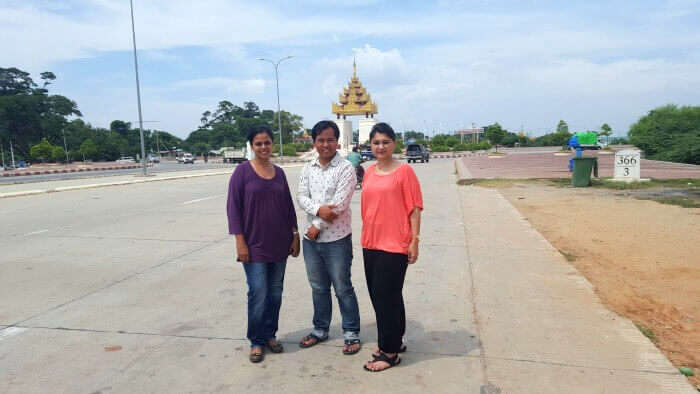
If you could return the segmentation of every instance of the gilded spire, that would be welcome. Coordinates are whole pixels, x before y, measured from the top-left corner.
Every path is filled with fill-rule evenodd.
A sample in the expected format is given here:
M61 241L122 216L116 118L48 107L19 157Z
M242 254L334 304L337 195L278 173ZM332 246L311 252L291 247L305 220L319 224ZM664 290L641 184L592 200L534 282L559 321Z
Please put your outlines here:
M354 56L353 61L353 79L357 79L356 68L356 61Z
M357 70L356 59L353 57L353 75L347 87L343 89L339 96L338 104L332 102L332 113L336 114L338 118L343 117L344 119L348 115L364 115L368 117L372 116L378 112L376 104L372 101L367 89L363 87L361 82L357 76Z

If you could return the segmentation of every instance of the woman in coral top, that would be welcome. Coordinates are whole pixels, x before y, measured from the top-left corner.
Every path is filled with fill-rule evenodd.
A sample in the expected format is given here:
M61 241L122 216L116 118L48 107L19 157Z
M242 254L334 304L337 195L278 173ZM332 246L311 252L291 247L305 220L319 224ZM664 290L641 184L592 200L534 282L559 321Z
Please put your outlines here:
M406 350L402 342L405 331L405 313L402 290L408 264L416 263L418 252L421 212L423 208L421 189L417 178L411 166L393 159L396 137L392 128L386 123L378 123L371 129L370 138L372 152L377 159L377 163L368 167L364 176L361 203L361 211L363 223L361 241L363 249L364 265L367 284L376 316L378 335L378 349L373 355L373 360L366 363L363 368L372 372L379 372L399 364L400 360L398 354Z

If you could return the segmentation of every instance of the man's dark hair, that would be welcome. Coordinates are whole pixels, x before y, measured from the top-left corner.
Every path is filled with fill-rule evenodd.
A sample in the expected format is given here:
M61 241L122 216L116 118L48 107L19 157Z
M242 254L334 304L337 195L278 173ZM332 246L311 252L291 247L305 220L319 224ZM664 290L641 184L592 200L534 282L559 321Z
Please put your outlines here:
M311 131L312 140L315 142L317 136L327 129L330 128L333 130L336 140L340 138L340 132L338 127L336 123L331 121L326 120L322 120L314 125Z
M253 141L255 137L259 134L265 133L266 134L270 137L270 139L274 141L274 136L271 130L268 126L262 125L253 129L248 133L247 138L248 142L252 144Z
M353 146L352 151L353 152L359 152L359 150L357 146Z
M388 136L391 140L395 141L396 137L395 133L391 126L384 122L380 122L373 126L370 133L369 137L371 142L376 133L380 133Z

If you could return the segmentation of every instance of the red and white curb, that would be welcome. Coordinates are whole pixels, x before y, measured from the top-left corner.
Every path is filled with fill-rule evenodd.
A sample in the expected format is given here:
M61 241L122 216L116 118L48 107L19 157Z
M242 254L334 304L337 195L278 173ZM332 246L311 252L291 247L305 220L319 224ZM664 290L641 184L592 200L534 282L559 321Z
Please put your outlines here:
M33 171L29 170L24 170L6 171L2 173L3 177L29 176L38 175L69 173L81 172L98 171L115 170L130 169L141 168L141 165L131 165L129 166L120 166L98 167L73 168L57 169L50 169Z

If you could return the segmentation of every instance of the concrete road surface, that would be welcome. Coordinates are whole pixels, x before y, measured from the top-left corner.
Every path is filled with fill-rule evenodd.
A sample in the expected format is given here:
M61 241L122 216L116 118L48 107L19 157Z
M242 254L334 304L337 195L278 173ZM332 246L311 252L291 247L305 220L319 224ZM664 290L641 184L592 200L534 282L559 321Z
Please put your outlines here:
M306 350L295 345L311 329L311 294L301 258L289 258L278 336L286 346L285 354L269 354L261 365L247 362L245 277L239 263L233 261L235 244L226 231L225 202L228 176L222 175L9 198L1 200L0 277L0 393L302 393L315 392L560 393L693 393L689 385L649 341L628 321L604 309L588 284L496 191L455 185L453 163L447 160L413 165L423 185L425 208L420 262L409 268L404 292L407 308L407 351L400 366L377 375L361 370L376 342L375 320L364 281L360 248L359 191L353 201L355 258L353 276L361 310L363 350L356 356L343 356L338 307L334 311L330 341ZM285 170L294 190L299 167Z

